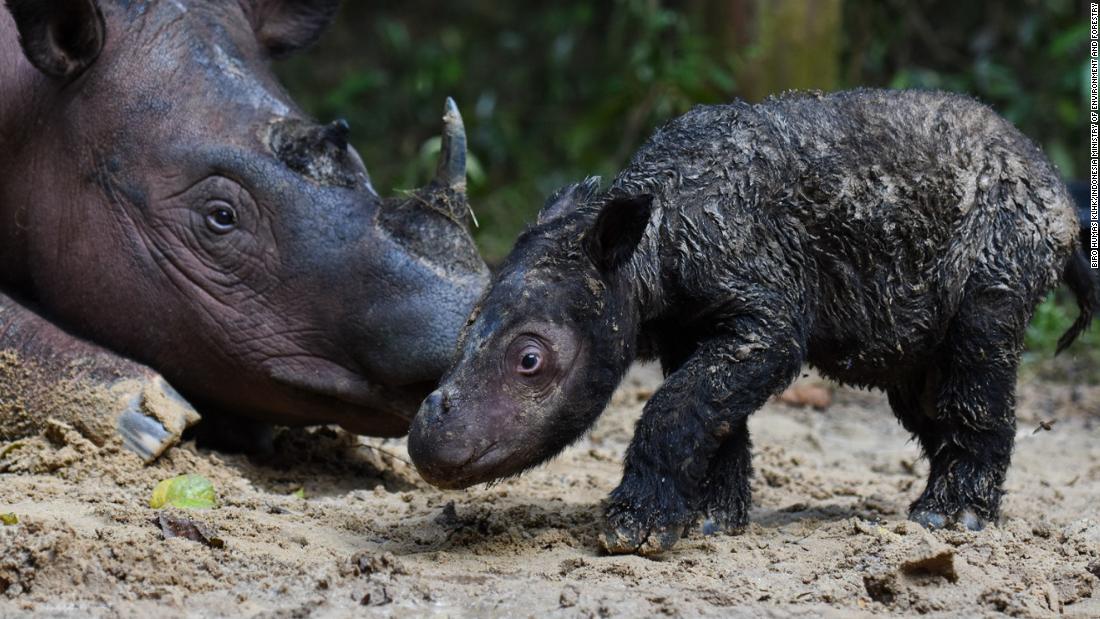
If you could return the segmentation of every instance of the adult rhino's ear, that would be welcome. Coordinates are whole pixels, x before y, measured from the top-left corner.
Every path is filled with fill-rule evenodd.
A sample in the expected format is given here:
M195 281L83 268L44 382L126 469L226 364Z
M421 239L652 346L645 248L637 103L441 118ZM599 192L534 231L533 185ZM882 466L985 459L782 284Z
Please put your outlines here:
M617 269L630 259L645 233L652 211L653 196L647 194L611 198L600 211L591 229L584 236L584 248L591 261L604 273L609 273Z
M537 223L542 224L571 212L579 206L583 205L590 201L600 189L601 181L600 176L590 176L581 182L565 186L553 194L546 202L538 214Z
M316 42L334 19L340 7L341 0L252 0L250 16L258 41L271 57L279 58L309 46Z
M89 67L101 53L106 37L106 28L102 13L96 0L6 0L7 7L15 22L24 54L34 67L48 75L59 78L73 78Z

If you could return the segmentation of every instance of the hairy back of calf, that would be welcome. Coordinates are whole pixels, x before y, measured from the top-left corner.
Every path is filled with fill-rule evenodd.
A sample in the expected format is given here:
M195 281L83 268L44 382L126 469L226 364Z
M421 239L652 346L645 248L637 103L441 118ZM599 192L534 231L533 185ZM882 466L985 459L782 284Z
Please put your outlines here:
M658 357L668 379L646 406L625 461L623 481L609 499L603 546L611 552L657 552L669 548L698 516L709 515L729 530L747 524L751 467L747 417L810 363L839 381L884 389L901 423L916 436L932 464L928 486L911 507L910 517L932 528L955 522L976 530L997 517L1014 435L1014 384L1024 332L1037 303L1062 277L1077 294L1082 312L1062 347L1087 326L1100 294L1079 246L1077 216L1053 167L1036 146L990 109L964 96L936 92L858 90L829 95L789 94L760 103L698 107L657 131L604 193L594 179L559 190L518 242L464 331L458 361L422 407L410 436L410 451L424 477L440 486L464 486L520 472L554 455L592 424L633 359Z

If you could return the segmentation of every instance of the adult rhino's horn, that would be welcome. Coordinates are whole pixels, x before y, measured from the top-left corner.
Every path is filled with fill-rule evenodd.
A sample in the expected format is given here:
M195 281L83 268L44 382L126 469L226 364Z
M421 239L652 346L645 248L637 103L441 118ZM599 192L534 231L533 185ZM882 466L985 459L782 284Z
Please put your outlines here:
M462 118L457 106L452 98L448 97L445 103L443 119L444 126L441 142L441 149L435 179L437 183L458 193L464 195L466 190L466 168L467 146L465 130Z

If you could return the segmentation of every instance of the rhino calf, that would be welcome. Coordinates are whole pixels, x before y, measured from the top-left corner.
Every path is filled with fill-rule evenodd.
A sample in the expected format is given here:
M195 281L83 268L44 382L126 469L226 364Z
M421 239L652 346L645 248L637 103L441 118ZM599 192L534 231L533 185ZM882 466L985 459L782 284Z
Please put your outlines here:
M462 487L518 473L555 455L593 423L634 358L658 358L668 378L644 409L625 459L623 480L608 501L602 544L609 552L655 553L669 548L698 517L708 514L727 530L746 526L750 503L750 444L746 417L791 382L805 362L843 383L885 389L894 413L918 440L931 465L927 487L910 508L910 518L932 528L958 523L974 530L997 518L1015 433L1014 387L1025 330L1036 305L1062 277L1077 295L1082 314L1060 343L1065 346L1087 326L1100 298L1079 246L1077 215L1054 168L1033 143L988 108L966 97L938 92L859 90L828 95L791 93L760 103L698 107L657 131L603 194L592 180L563 189L543 207L536 225L521 236L462 333L456 363L421 407L411 430L409 450L422 476L439 487Z

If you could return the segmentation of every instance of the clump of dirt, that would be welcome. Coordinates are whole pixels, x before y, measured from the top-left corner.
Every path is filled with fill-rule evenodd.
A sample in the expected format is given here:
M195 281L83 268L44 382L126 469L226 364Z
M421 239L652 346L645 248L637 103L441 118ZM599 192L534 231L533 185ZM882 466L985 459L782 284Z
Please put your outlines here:
M275 455L260 461L178 445L149 466L116 447L82 443L62 425L28 453L56 454L50 471L27 464L19 474L0 474L0 511L18 514L19 524L0 527L0 614L113 615L340 615L364 612L388 616L645 616L936 615L1100 616L1100 386L1021 385L1018 444L1001 524L983 531L926 531L905 519L906 506L922 489L927 467L879 394L833 387L824 412L815 409L818 397L771 403L751 419L756 467L752 524L739 536L692 531L674 551L656 559L599 555L597 540L601 502L618 481L624 452L641 408L661 382L655 368L635 368L591 434L554 461L519 478L459 492L438 491L421 481L407 462L403 441L356 438L334 429L286 430L276 437ZM187 472L211 478L220 494L217 509L169 513L208 533L165 538L160 514L147 505L157 481Z
M0 443L0 472L47 473L62 470L99 451L98 447L71 426L51 418L46 420L40 433L23 439Z
M32 590L34 581L40 570L46 569L61 556L65 554L73 537L72 529L63 524L48 526L39 521L29 520L17 525L0 527L0 590L10 597L17 597Z

